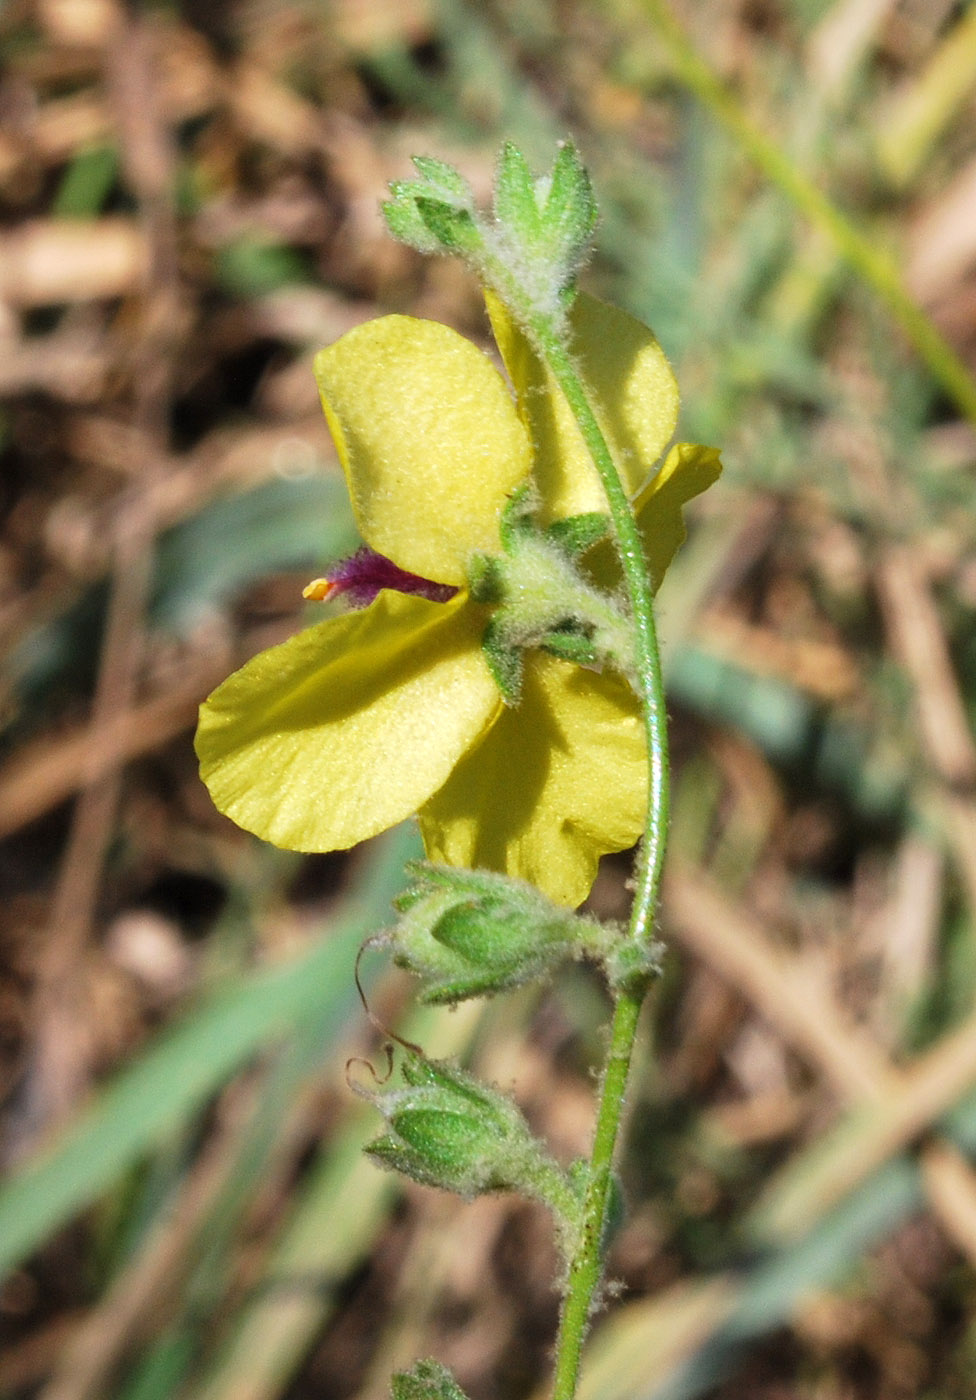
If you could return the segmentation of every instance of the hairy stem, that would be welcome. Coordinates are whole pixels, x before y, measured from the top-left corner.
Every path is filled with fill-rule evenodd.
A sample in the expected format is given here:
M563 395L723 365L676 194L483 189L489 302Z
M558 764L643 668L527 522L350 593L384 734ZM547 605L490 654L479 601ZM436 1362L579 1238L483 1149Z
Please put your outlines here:
M632 612L635 630L636 685L642 706L648 749L649 777L645 832L637 860L629 936L636 942L650 943L659 893L669 818L669 768L665 696L653 607L652 587L639 528L601 428L564 340L550 322L531 318L527 329L566 397L604 486ZM580 1231L575 1253L571 1259L557 1345L553 1400L571 1400L576 1391L582 1346L603 1266L603 1240L614 1153L619 1132L629 1070L643 995L627 990L619 994L614 1010L609 1051L604 1072Z
M600 1102L589 1167L589 1177L576 1251L570 1263L557 1343L552 1400L573 1400L578 1380L581 1354L594 1297L603 1274L603 1239L614 1157L637 1026L643 998L624 992L616 1003L611 1029L611 1042L601 1086Z
M668 744L664 688L653 605L653 591L639 528L602 431L569 351L548 322L529 323L529 331L566 397L605 489L634 623L637 691L642 704L648 749L649 775L646 826L635 875L636 892L632 910L630 932L633 939L649 943L660 886L670 808Z

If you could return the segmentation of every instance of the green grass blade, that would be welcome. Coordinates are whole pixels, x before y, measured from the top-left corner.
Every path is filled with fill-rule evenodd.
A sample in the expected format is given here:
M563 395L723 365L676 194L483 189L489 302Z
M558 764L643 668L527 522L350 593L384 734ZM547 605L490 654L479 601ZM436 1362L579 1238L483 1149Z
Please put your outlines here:
M398 1178L362 1156L365 1143L376 1136L381 1121L372 1105L356 1106L338 1138L324 1150L296 1199L264 1273L242 1309L228 1341L198 1389L189 1390L185 1400L271 1400L283 1393L299 1364L339 1301L344 1280L371 1248L400 1189ZM418 1008L400 1028L401 1035L424 1044L430 1054L439 1058L463 1056L481 1023L483 1007L472 1002L447 1014L440 1008Z
M921 1180L917 1164L904 1157L889 1162L801 1240L772 1252L759 1263L737 1275L715 1275L696 1286L626 1308L597 1335L585 1364L579 1400L695 1400L733 1372L738 1354L749 1340L766 1334L787 1323L802 1296L831 1285L853 1268L863 1253L902 1224L921 1199Z
M379 844L359 886L364 892L326 939L284 965L262 970L212 994L193 1012L163 1035L140 1060L110 1083L56 1144L23 1167L0 1194L0 1275L16 1265L64 1221L94 1200L122 1171L194 1111L251 1056L316 1008L324 1020L330 1014L337 1022L349 1014L356 1000L351 969L361 940L386 920L390 901L401 885L403 862L417 853L415 832L406 826Z
M740 104L691 45L689 39L669 11L665 0L642 0L650 21L671 57L676 77L707 107L761 171L829 239L845 262L881 298L934 378L969 420L976 424L976 383L961 359L906 290L897 265L878 241L861 232L795 165L788 154L756 127Z

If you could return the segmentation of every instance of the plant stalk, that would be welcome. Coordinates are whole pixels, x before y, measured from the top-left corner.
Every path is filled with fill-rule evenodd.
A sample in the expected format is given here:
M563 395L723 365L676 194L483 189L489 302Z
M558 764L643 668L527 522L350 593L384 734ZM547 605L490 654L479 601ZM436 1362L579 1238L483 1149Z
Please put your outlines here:
M530 317L527 329L565 396L604 486L635 627L636 679L647 740L649 777L645 831L635 868L635 895L630 916L629 937L635 943L650 943L659 895L670 811L670 783L665 695L653 606L653 592L638 524L585 388L562 337L549 321ZM611 1027L610 1046L602 1080L581 1228L569 1269L556 1352L553 1400L572 1400L577 1387L582 1347L603 1269L603 1242L613 1163L643 994L624 989L617 997Z

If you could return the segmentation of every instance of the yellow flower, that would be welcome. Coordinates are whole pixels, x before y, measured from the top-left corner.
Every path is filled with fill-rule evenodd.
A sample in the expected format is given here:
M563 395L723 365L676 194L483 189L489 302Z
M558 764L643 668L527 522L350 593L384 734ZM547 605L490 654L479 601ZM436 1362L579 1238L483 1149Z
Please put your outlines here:
M255 658L216 689L201 709L197 743L202 775L218 807L240 825L279 846L300 851L342 850L417 813L428 856L451 864L492 868L525 878L561 903L575 907L588 895L600 854L630 846L642 831L646 798L646 749L638 705L625 679L607 669L601 675L536 650L527 654L520 703L505 707L480 645L491 610L469 598L466 569L473 554L500 554L499 521L512 492L533 474L542 522L606 508L601 485L561 393L498 301L488 298L491 320L516 399L487 357L455 331L436 323L392 315L357 327L316 357L316 376L365 544L403 571L445 587L425 596L384 587L367 607L328 619ZM651 480L650 471L674 430L679 399L671 370L650 331L620 311L580 295L572 315L578 361L640 514L656 583L683 538L681 505L712 482L720 471L714 450L679 444Z

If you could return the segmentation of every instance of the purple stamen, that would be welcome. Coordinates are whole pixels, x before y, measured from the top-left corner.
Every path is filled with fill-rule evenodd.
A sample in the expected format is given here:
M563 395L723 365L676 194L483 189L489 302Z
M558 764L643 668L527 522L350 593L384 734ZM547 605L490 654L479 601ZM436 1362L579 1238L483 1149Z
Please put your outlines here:
M332 566L321 579L317 579L304 590L304 597L319 600L344 595L353 608L360 609L372 603L382 589L391 589L402 593L420 596L432 601L447 602L459 591L453 586L437 583L400 568L387 558L364 546L354 554Z

